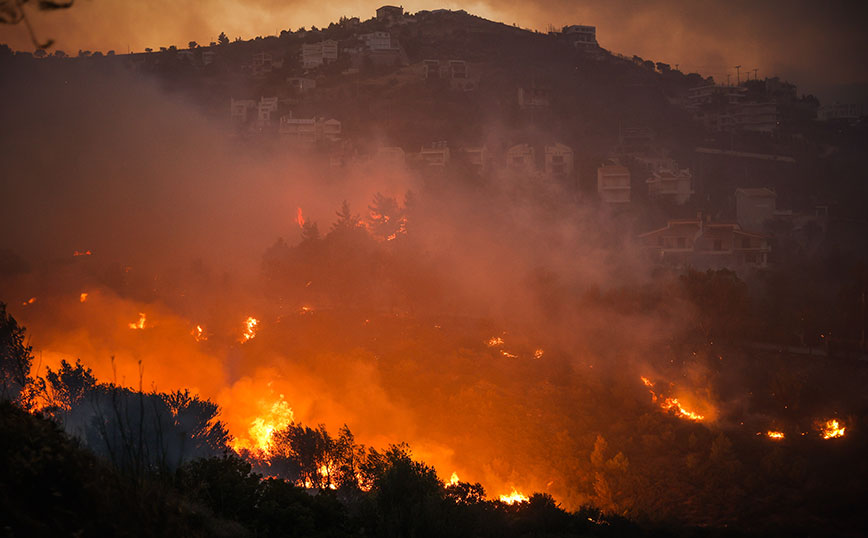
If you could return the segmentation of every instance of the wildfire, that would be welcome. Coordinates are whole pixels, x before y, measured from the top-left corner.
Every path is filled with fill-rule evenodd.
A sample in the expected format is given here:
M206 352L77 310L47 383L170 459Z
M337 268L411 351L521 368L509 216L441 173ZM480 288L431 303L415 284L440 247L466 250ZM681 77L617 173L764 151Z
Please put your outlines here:
M199 324L191 332L191 334L197 342L207 341L208 338L203 329Z
M836 419L830 419L821 425L821 432L824 439L829 439L843 437L845 434L846 427Z
M460 481L457 472L453 472L451 476L449 481L449 485L453 486L458 485L459 481Z
M22 306L26 306L34 303L35 301L36 303L36 298L34 297L32 297L26 301L22 302Z
M245 330L243 334L242 333L241 344L255 338L259 321L259 320L253 317L248 317L245 322Z
M766 432L766 436L770 439L775 440L781 440L785 439L785 434L780 431L776 431L770 430Z
M80 294L80 301L81 303L85 303L87 301L88 297L88 293L84 292L83 292L81 293Z
M75 250L73 255L75 256L73 257L84 256L89 256L93 254L90 250L82 251Z
M269 406L263 415L254 419L248 429L248 439L236 439L232 447L237 451L244 449L252 450L257 449L269 454L269 445L274 431L283 429L293 421L294 415L293 411L285 400L282 393L278 400Z
M500 495L499 500L504 503L511 505L518 503L530 501L528 497L517 491L515 487L513 487L512 492L508 494Z
M517 358L517 355L510 353L504 350L501 350L500 352L504 357L509 358Z
M305 221L301 207L297 207L297 216L296 221L299 227L299 228L303 228L305 223Z
M140 330L145 328L146 318L146 314L140 312L138 321L134 323L128 323L129 329Z
M544 354L544 350L540 348L539 348L535 350L533 355L535 359L540 359L542 358Z
M664 398L656 393L653 389L654 383L644 376L639 376L645 386L649 387L649 391L652 396L652 401L658 402L659 406L666 411L673 410L677 417L697 421L705 420L705 416L689 410L685 408L677 398L671 397Z
M308 314L312 312L313 312L313 308L311 306L305 305L299 309L299 314L303 314L301 315Z

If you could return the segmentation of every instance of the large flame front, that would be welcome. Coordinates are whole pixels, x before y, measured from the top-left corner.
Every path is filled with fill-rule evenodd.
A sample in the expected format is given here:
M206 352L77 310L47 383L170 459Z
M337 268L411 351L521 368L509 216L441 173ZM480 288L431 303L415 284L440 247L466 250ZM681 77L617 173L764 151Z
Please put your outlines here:
M525 502L529 501L529 498L520 492L513 486L512 492L508 494L500 495L499 500L504 503L511 505L518 503Z
M254 419L250 424L247 438L236 438L232 446L237 452L243 449L252 450L258 450L268 454L272 437L274 432L285 428L293 421L294 415L293 411L285 400L283 394L280 394L279 399L270 405L264 404L265 409L261 416Z
M785 434L783 432L779 431L770 430L766 432L766 436L770 439L775 440L782 440L785 438Z

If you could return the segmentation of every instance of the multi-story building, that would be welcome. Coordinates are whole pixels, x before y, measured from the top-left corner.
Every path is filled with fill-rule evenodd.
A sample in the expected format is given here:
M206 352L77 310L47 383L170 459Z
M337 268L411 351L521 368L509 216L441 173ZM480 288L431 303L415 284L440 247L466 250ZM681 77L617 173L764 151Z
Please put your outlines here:
M631 202L631 175L628 167L613 163L609 163L597 168L597 192L601 201L611 204L625 204Z
M658 263L679 267L691 266L697 268L730 268L735 269L749 267L759 268L767 266L770 249L768 236L760 233L745 231L737 223L715 223L699 214L696 219L670 220L665 227L639 235L639 241Z
M651 177L646 180L648 188L648 194L651 199L658 200L669 201L679 205L686 203L694 192L692 182L693 178L689 169L676 169L660 169L653 171Z

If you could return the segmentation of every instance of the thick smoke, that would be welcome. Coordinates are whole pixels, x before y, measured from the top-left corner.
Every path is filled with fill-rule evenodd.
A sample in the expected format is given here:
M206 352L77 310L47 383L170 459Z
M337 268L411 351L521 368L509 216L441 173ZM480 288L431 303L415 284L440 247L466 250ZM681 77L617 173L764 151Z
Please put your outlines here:
M649 269L631 245L629 227L560 184L503 172L486 181L385 166L363 157L342 170L279 142L239 140L226 123L209 117L206 106L126 71L101 70L5 81L2 114L2 210L4 265L0 294L27 327L41 367L55 367L61 359L81 358L100 380L163 391L186 388L219 404L232 435L244 439L252 422L282 401L292 408L294 420L336 428L345 423L369 446L406 441L445 476L455 469L464 480L481 481L494 495L513 486L553 492L571 507L580 504L593 476L589 457L599 433L620 435L635 415L648 411L650 396L638 380L641 373L664 381L663 359L646 356L679 334L690 311L674 294L666 311L644 309L626 295L619 305L618 290L641 290L649 281ZM329 258L307 282L269 282L263 272L263 252L289 252L304 257L296 208L325 235L344 199L363 217L377 192L407 204L407 233L392 242L377 240L359 228L361 244L335 242ZM714 402L707 373L689 370L678 395L713 418ZM240 343L248 315L260 321L255 339ZM374 267L355 268L358 259L379 260ZM329 290L354 285L336 300ZM208 340L195 338L198 325Z

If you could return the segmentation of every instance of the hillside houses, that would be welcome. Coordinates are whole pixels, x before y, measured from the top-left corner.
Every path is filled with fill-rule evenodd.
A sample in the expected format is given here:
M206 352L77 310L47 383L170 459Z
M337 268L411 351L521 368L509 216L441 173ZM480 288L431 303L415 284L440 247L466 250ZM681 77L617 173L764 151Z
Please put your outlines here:
M768 256L771 250L769 241L770 237L764 234L744 230L738 223L714 222L700 214L695 219L669 220L664 227L644 233L639 236L640 243L653 260L662 265L678 267L693 267L699 269L736 268L760 268L768 266Z
M664 201L680 205L685 204L694 192L693 187L693 175L689 169L669 168L662 168L652 171L651 177L646 180L649 198L653 200Z
M597 168L597 193L600 200L605 203L618 205L623 204L628 204L631 200L631 175L628 168L619 164L610 162Z
M304 69L312 69L337 60L338 58L338 45L337 41L331 40L324 40L316 43L303 44L301 52L301 61Z

